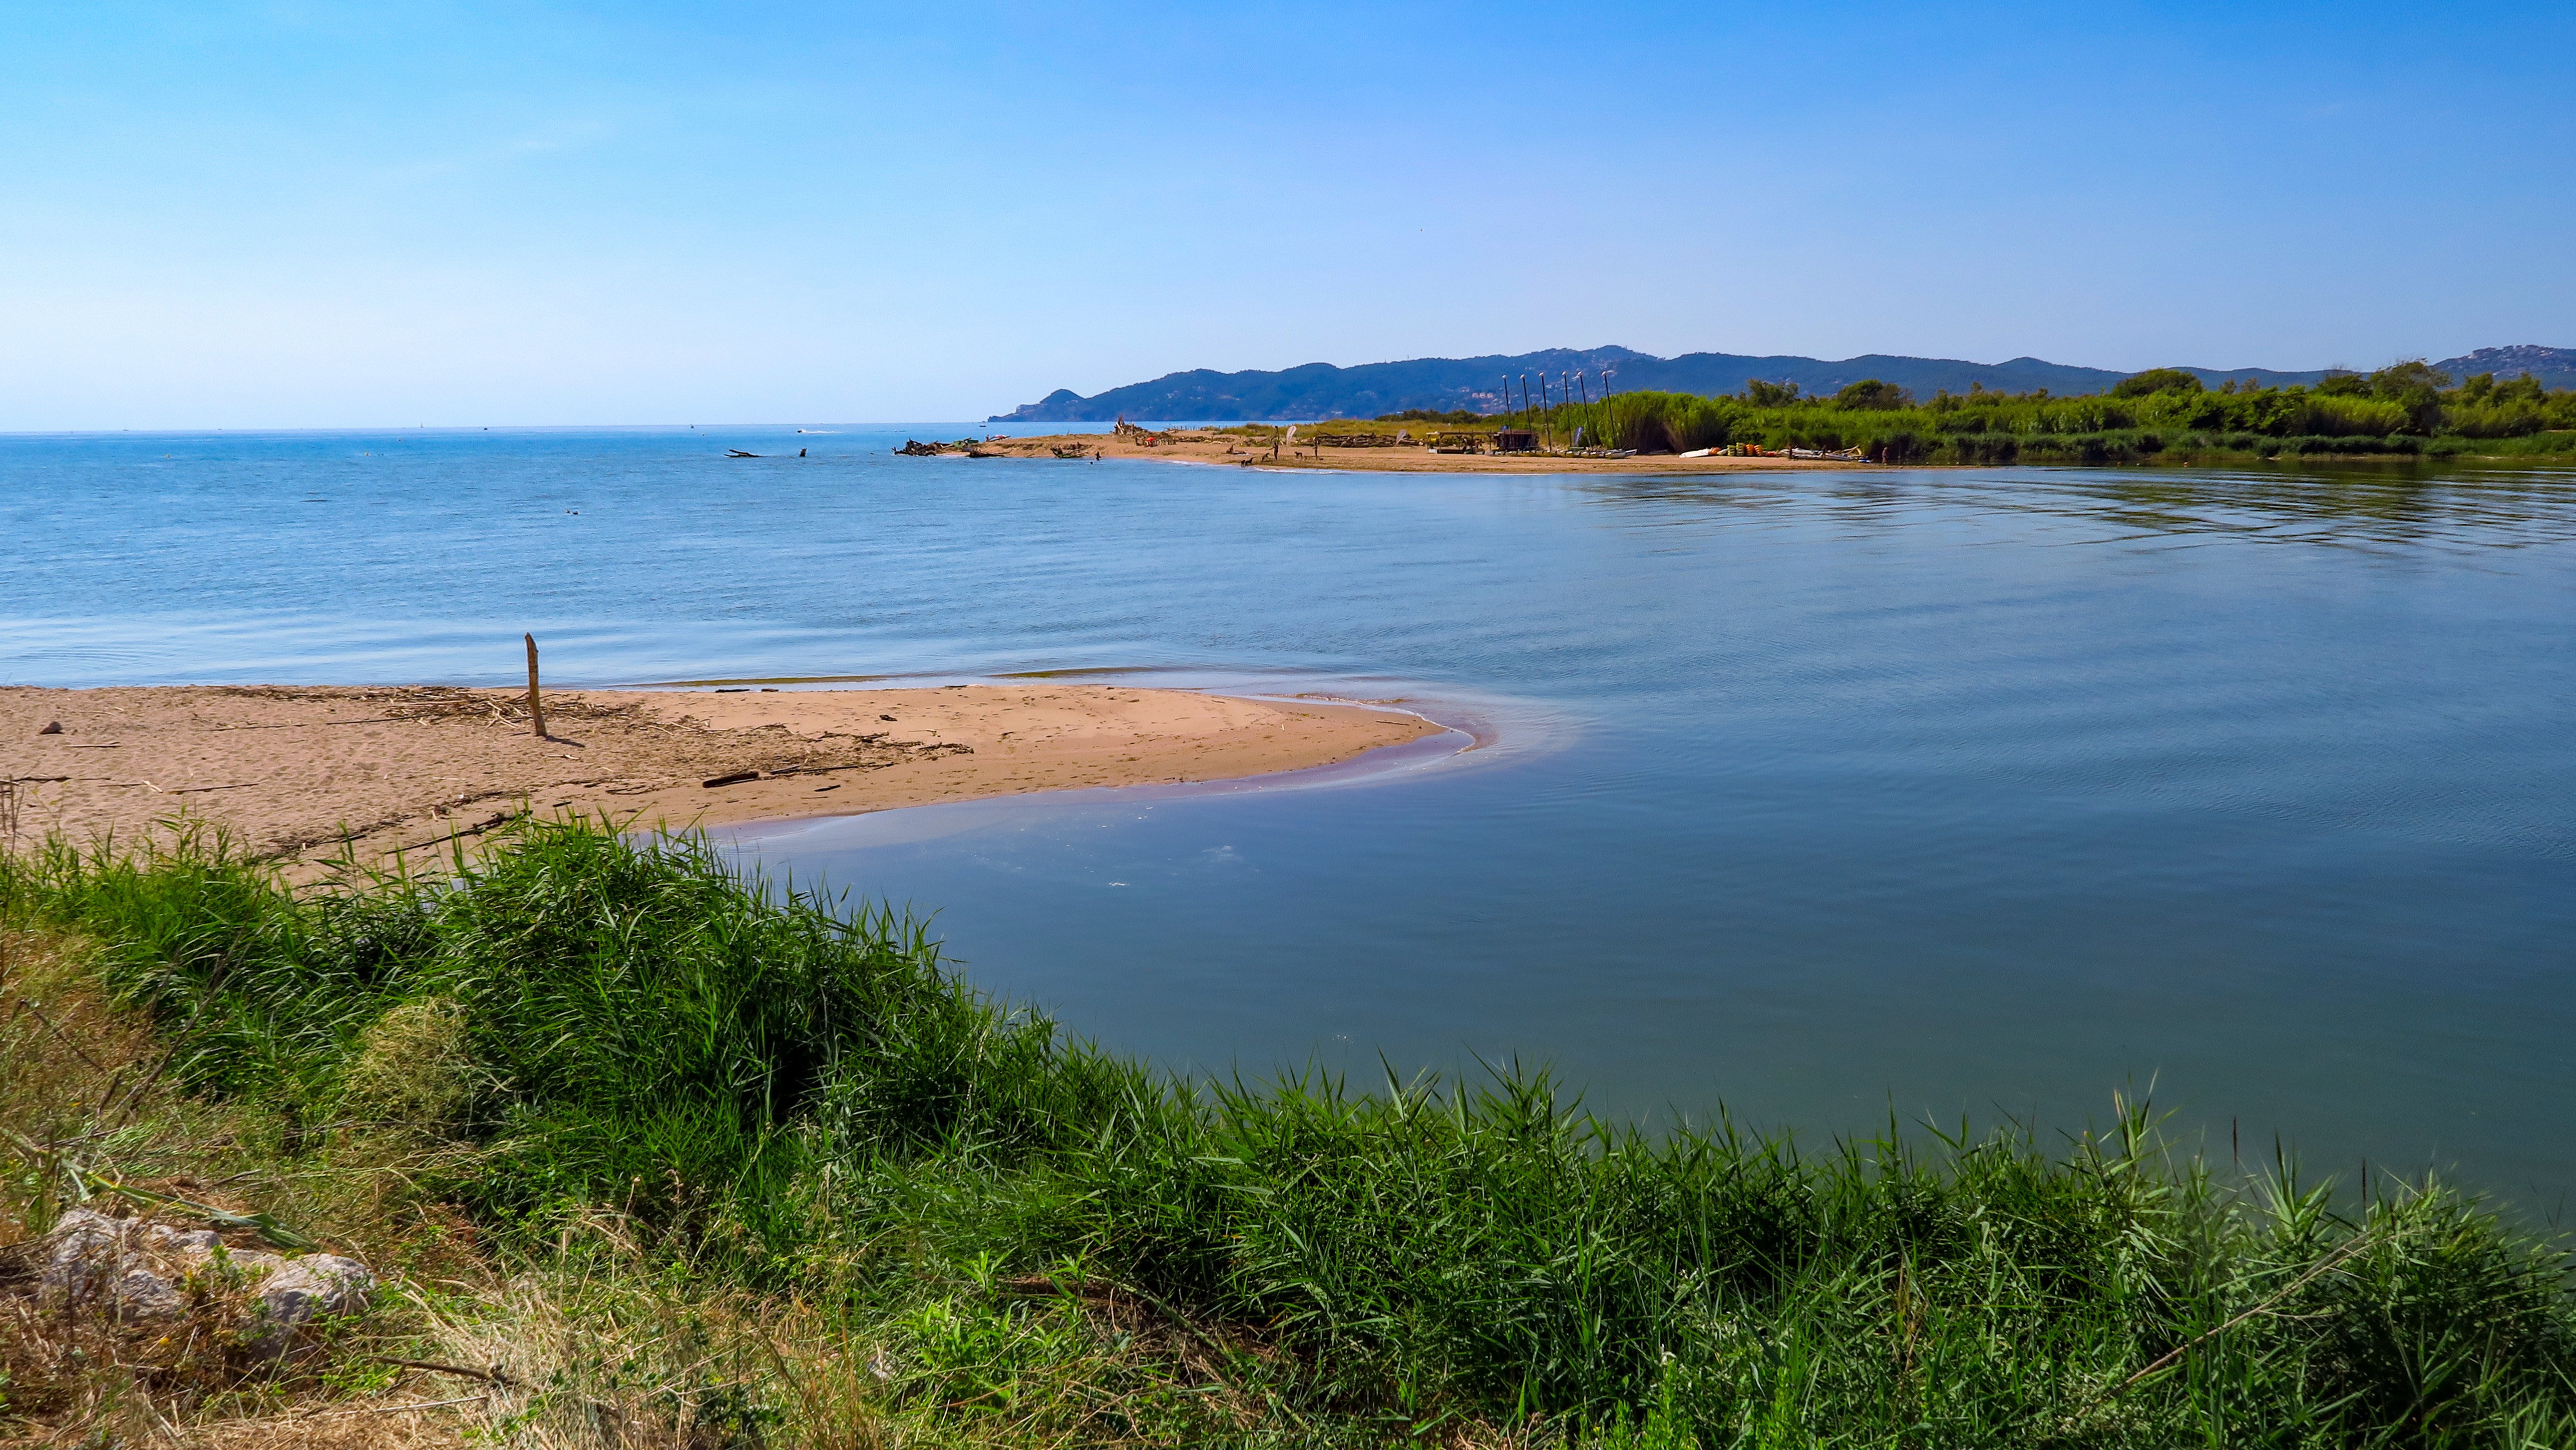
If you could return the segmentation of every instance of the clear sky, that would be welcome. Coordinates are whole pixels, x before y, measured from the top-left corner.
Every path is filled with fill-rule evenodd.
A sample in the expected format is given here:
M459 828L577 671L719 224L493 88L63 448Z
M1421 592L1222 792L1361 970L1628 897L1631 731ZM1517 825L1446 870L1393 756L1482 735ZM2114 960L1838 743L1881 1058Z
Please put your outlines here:
M2044 358L2100 366L2360 366L2515 342L2576 346L2576 5L2307 4L1863 5L827 4L0 2L0 429L975 419L1066 385L1084 393L1169 372L1621 344L1646 351Z

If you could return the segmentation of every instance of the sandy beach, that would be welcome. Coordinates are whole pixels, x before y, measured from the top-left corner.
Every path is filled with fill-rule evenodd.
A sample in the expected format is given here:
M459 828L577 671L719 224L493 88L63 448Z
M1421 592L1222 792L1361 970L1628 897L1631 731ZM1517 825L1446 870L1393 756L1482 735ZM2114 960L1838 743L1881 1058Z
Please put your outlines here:
M1265 702L1174 690L1034 683L917 688L808 690L572 691L545 694L546 739L531 733L523 692L433 687L171 687L0 690L0 778L10 781L19 844L58 830L79 841L109 831L128 836L182 810L223 826L258 854L287 863L337 855L347 842L369 859L476 835L522 810L598 813L676 827L838 814L1037 791L1237 778L1331 764L1441 728L1399 711L1352 705Z
M1303 441L1273 453L1232 434L1182 430L1156 436L1166 441L1149 446L1133 435L1083 434L997 437L976 450L989 456L1055 458L1057 447L1096 450L1109 458L1135 458L1184 463L1272 468L1431 473L1568 474L1659 474L1838 469L1870 466L1846 461L1758 457L1681 457L1664 453L1617 459L1535 454L1436 454L1421 444L1381 447L1319 447ZM922 463L973 461L967 453L949 453L921 459ZM1427 423L1413 430L1419 439L1440 428Z

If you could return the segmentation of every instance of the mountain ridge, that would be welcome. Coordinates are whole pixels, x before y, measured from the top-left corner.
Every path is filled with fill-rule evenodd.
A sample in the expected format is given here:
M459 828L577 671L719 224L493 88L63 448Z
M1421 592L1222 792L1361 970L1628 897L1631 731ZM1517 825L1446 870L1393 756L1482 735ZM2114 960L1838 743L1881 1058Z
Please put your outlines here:
M1997 364L1873 353L1835 361L1788 355L1692 353L1666 359L1616 346L1459 358L1424 358L1346 366L1318 362L1275 370L1189 370L1083 397L1066 388L986 421L1001 422L1144 420L1292 421L1339 416L1372 416L1411 409L1497 413L1519 407L1519 398L1505 398L1505 379L1546 373L1552 390L1561 374L1578 373L1595 389L1607 369L1617 391L1656 390L1709 394L1736 392L1750 379L1796 384L1809 395L1828 394L1865 377L1892 382L1924 397L1943 389L1962 393L1975 386L2021 393L2039 388L2067 395L2102 392L2131 373L2019 357ZM2576 387L2576 350L2525 344L2477 351L2434 364L2456 378L2490 370L2504 379L2528 370L2550 387ZM2293 370L2185 368L2208 385L2247 380L2271 386L2316 383L2339 369Z

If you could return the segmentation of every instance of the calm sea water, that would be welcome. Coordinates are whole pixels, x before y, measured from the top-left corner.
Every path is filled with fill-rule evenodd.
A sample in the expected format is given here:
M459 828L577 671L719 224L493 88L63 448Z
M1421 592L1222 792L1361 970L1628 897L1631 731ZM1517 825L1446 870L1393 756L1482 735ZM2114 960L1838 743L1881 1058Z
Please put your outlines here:
M2031 471L1755 475L1717 480L1280 475L1166 465L900 459L905 430L762 428L0 438L0 676L17 683L511 681L529 629L563 684L797 675L958 679L1037 670L1134 670L1124 680L1397 698L1482 731L1487 749L1322 788L1070 794L752 832L743 844L770 868L931 909L977 981L1048 1005L1078 1030L1182 1068L1259 1073L1315 1062L1361 1074L1545 1062L1614 1113L1710 1112L1818 1138L1899 1118L2028 1115L2054 1133L2106 1119L2115 1089L2143 1095L2251 1159L2282 1137L2317 1170L2437 1167L2548 1209L2576 1182L2576 478L2564 473Z

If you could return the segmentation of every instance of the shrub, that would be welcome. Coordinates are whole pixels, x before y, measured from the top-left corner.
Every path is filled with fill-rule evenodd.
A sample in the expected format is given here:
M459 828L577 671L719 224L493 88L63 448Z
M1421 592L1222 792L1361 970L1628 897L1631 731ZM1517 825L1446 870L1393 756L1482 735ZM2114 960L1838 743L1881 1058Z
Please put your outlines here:
M1835 407L1854 410L1889 411L1912 407L1912 396L1902 387L1876 379L1864 379L1840 389L1832 402Z
M2204 384L2194 373L2175 368L2157 368L2135 374L2121 380L2110 389L2111 397L2134 398L2169 392L2198 393L2204 391Z

